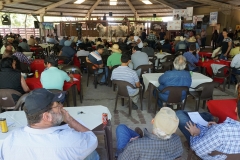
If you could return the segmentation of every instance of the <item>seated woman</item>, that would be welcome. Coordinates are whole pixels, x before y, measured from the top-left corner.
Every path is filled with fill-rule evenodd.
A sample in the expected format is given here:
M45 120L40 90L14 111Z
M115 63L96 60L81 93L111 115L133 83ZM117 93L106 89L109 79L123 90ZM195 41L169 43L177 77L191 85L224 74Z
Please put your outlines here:
M25 94L25 93L30 91L23 76L21 76L21 72L15 70L16 68L16 62L13 58L9 57L5 58L1 60L0 68L1 66L0 77L0 89L12 89L17 91L21 93L21 94ZM13 98L16 103L20 97L16 95L12 95Z
M189 48L189 51L184 53L183 55L186 59L186 60L192 64L193 65L188 65L189 69L189 70L195 72L193 71L198 71L198 68L194 67L194 64L198 62L199 60L198 50L197 52L196 50L196 46L195 44L191 44Z

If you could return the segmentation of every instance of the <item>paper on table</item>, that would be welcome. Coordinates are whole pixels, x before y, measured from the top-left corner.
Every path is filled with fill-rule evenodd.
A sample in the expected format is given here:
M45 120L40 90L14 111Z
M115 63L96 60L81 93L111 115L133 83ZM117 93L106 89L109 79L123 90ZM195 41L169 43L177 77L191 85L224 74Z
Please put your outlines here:
M15 123L13 122L7 122L7 125L8 127L12 125L13 124Z
M73 78L73 81L80 81L76 78Z
M207 126L208 124L208 122L203 119L200 115L199 112L188 112L188 114L190 118L194 123L199 124L203 126Z

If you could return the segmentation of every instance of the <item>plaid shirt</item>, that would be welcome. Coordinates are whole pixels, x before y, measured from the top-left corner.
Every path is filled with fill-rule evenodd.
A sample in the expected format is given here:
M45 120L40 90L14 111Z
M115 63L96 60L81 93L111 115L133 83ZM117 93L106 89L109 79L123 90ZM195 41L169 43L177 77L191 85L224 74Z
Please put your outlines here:
M170 139L166 140L159 139L156 135L149 133L146 128L144 131L144 137L138 139L128 143L129 144L125 147L123 152L118 156L118 160L173 160L181 156L183 152L182 144L179 136L175 134L172 135Z
M15 52L17 53L12 54L17 57L20 62L24 63L31 64L31 62L24 54L20 52Z
M148 40L151 41L155 41L157 39L155 35L151 33L148 35Z
M196 126L201 130L200 135L199 135L195 137L190 137L190 141L191 147L196 153L199 157L205 160L223 160L227 158L226 155L218 155L213 157L209 155L207 155L213 151L216 151L221 152L227 154L236 154L240 153L240 123L230 118L227 118L222 124L214 125L210 127L206 127L198 125Z

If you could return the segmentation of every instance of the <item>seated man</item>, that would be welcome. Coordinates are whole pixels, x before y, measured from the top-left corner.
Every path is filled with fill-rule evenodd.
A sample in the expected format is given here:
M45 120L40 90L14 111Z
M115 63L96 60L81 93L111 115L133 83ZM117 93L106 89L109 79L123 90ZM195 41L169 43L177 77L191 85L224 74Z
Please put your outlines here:
M65 97L64 93L53 94L47 90L42 88L43 89L37 89L29 93L25 101L24 110L28 122L27 126L19 128L11 132L1 145L1 150L0 159L9 160L18 160L22 159L27 160L34 160L50 159L72 159L99 160L99 156L95 150L98 144L97 138L94 133L74 119L63 107L63 105L58 101L63 101ZM63 120L67 125L60 125Z
M190 62L192 65L188 65L190 71L198 71L198 68L193 66L191 66L196 64L194 63L197 63L199 61L199 57L198 52L196 49L196 46L193 44L191 44L189 48L189 51L184 53L183 55L186 59L186 61Z
M66 40L64 43L64 45L60 53L59 52L59 56L63 56L69 58L69 59L68 61L64 61L65 64L69 63L77 52L76 49L76 44L74 43L71 42L73 41Z
M77 57L82 56L88 56L89 55L89 51L85 51L84 47L85 49L85 44L84 43L80 43L78 46L78 48Z
M30 64L33 62L27 58L28 57L21 52L23 52L22 47L18 46L16 50L17 52L13 54L13 55L17 57L20 62Z
M182 132L186 138L192 150L194 150L197 155L202 159L220 160L226 159L226 155L219 155L213 156L209 155L211 152L216 151L226 154L240 154L240 124L239 120L240 112L240 100L237 104L236 112L238 116L238 121L234 120L228 117L224 122L220 124L216 124L216 122L213 122L214 118L211 114L207 113L200 113L201 117L208 122L208 127L202 126L198 124L194 124L191 120L186 112L182 110L178 110L176 113L179 119L179 128Z
M240 75L240 54L236 54L238 55L235 55L231 62L232 71L233 74L231 75L231 82L235 83L236 84L238 82L235 75L232 75L235 74L236 74Z
M173 63L174 67L175 68L171 71L167 71L159 77L158 81L160 85L159 84L158 90L161 91L165 88L171 86L185 86L190 87L192 82L191 76L189 72L189 71L184 70L186 66L186 58L181 55L177 57L176 57ZM163 93L160 93L159 95L162 100L167 101L169 93L167 92ZM163 105L161 100L159 98L158 103L159 107L162 107ZM187 93L183 94L182 95L182 99L185 97Z
M21 43L18 44L18 46L20 46L23 50L25 52L30 52L30 48L28 44L27 45L27 40L25 39L23 39Z
M185 41L185 38L181 36L180 39L180 40L175 46L175 52L177 52L179 50L186 50L187 49L187 45Z
M146 42L144 42L142 50L142 52L145 52L149 57L153 57L154 55L154 49L150 47L148 47L148 43Z
M101 55L102 54L104 50L104 46L102 45L97 45L96 51L91 52L88 56L87 58L86 56L86 61L89 63L91 63L95 65L95 67L98 67L99 68L97 73L99 74L103 73L104 69L103 71L103 67L104 67ZM99 85L105 84L106 80L106 78L108 75L108 70L109 69L105 68L105 75L103 75L101 80L99 84L101 84Z
M152 121L153 129L151 133L146 129L144 129L144 137L142 130L137 127L134 131L129 128L125 125L121 124L116 128L117 150L116 156L118 156L118 160L135 160L139 159L150 160L172 160L176 159L182 155L183 151L182 144L179 136L175 134L179 123L179 119L178 118L173 110L167 107L163 107L156 115Z
M127 44L132 43L136 44L138 47L138 48L142 49L143 45L143 43L141 39L137 36L134 36L133 32L131 35L130 33L129 40L131 40L127 42Z
M45 64L47 68L47 70L43 71L40 78L41 83L43 87L43 88L50 89L54 89L63 90L64 81L71 82L73 82L73 75L71 74L68 75L67 73L57 68L58 64L58 60L56 56L52 55L51 55L45 59Z
M29 40L28 41L28 45L31 46L35 46L36 42L33 35L31 35Z
M230 52L229 56L230 55L232 57L233 57L238 54L240 53L240 46L236 46L236 47L231 49Z
M112 52L112 54L108 57L107 61L107 65L109 68L110 70L113 66L120 65L121 65L121 58L122 54L121 54L122 52L119 48L118 44L114 44L110 49Z
M148 56L145 52L141 52L141 50L138 46L134 46L132 49L132 51L131 60L133 65L133 69L136 69L138 66L143 65L147 65L149 64L149 60ZM138 70L137 71L138 76L140 76L141 69L140 71L140 69Z
M130 58L127 54L123 54L121 57L121 66L120 66L113 70L111 78L111 80L119 80L126 81L130 83L134 86L136 87L140 87L140 84L139 79L135 71L134 71L128 67L128 65L130 62ZM132 89L131 87L127 86L128 92L129 95L132 100L132 109L137 110L138 108L136 104L139 98L138 93L139 93L139 89Z

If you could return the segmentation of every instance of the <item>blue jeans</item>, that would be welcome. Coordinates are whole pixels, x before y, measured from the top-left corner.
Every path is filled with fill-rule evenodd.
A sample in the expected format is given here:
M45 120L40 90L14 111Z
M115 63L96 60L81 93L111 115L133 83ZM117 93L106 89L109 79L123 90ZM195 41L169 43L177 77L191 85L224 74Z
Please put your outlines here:
M234 75L233 74L236 74L240 75L240 70L234 68L232 69L232 73L233 73L231 76L231 82L237 82L236 76Z
M219 58L221 60L227 60L227 58L228 57L224 56L224 54L221 54Z
M190 142L190 138L191 134L189 132L185 127L186 126L186 122L187 122L191 121L190 117L189 117L187 112L182 110L178 110L177 112L176 110L176 114L179 119L179 125L178 127L184 135L188 142L189 144ZM213 117L210 113L204 112L199 114L201 115L201 117L206 121L208 122L213 121Z
M94 151L88 156L83 160L99 160L100 158L97 152L95 151L97 150Z
M103 75L100 82L105 83L106 79L108 75L108 67L105 67L105 75ZM100 74L103 73L103 69L98 69L98 72L97 70L96 74Z
M140 136L139 134L129 128L125 125L123 124L121 124L117 126L116 131L117 147L117 152L118 154L121 153L126 146L130 140L131 138L135 137Z

